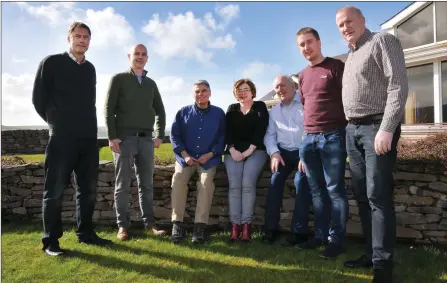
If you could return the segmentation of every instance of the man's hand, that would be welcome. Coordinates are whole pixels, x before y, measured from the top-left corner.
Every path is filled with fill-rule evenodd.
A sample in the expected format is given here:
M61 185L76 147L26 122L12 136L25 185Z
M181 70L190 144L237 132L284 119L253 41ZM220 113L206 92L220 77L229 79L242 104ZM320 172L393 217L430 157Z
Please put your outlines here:
M114 140L109 140L109 146L112 151L116 153L120 153L120 150L119 145L121 142L121 140L119 139L112 139Z
M184 159L187 164L187 165L192 166L198 163L198 162L199 161L194 158L190 156L186 156Z
M154 146L154 148L159 148L161 143L162 143L162 140L158 138L153 138Z
M235 162L239 162L239 161L243 160L244 157L243 156L241 152L237 150L233 147L229 149L229 151L232 158Z
M298 166L298 168L299 172L306 173L304 166L304 164L300 159Z
M377 155L380 155L385 154L391 150L391 146L393 137L393 133L382 130L379 130L376 135L375 140L375 150Z
M277 153L272 154L271 159L271 169L272 173L276 173L278 170L280 162L284 167L285 165L285 163L282 158L279 152L275 152Z
M200 164L204 164L209 161L208 160L212 158L214 154L211 152L204 154L197 159L197 162Z

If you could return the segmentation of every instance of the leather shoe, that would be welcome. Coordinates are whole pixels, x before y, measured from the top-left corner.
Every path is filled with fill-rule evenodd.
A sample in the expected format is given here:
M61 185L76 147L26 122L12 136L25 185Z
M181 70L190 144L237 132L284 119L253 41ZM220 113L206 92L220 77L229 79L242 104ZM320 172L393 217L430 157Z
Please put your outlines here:
M235 241L239 240L239 239L241 235L241 225L239 224L232 224L232 231L230 237L230 241Z
M373 266L372 260L368 259L365 255L363 255L359 258L354 260L349 260L344 262L344 266L350 268L369 268Z
M95 234L94 233L91 237L84 239L79 239L79 242L82 243L90 245L101 246L106 246L112 244L112 241L107 239L102 238L98 236Z
M251 223L245 223L242 225L243 229L241 239L242 241L247 242L251 240Z
M374 276L372 282L373 283L393 283L392 269L386 268L384 269L374 269Z

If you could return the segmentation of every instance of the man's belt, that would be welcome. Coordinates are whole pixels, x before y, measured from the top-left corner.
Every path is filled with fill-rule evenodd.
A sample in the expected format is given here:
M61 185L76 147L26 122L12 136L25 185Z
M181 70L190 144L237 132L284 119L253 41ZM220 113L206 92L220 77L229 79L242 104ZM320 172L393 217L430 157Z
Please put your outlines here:
M137 132L133 135L135 136L140 137L147 137L148 135L144 132Z
M358 118L350 118L348 119L348 123L356 125L370 125L374 123L383 119L383 114L375 114L377 115L364 116L366 117Z

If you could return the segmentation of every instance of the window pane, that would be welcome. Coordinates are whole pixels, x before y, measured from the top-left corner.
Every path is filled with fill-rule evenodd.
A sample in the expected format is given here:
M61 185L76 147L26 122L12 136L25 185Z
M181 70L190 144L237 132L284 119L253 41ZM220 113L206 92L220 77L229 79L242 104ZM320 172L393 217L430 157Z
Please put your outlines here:
M443 116L443 123L447 123L447 61L443 61L441 65L442 83L442 94L443 98L442 102Z
M437 32L437 41L447 40L447 2L436 2L436 8L435 6L436 12Z
M407 72L409 84L409 93L405 108L404 124L430 123L434 123L434 97L433 74L433 64L407 68Z
M397 35L401 42L404 50L405 49L435 42L434 41L433 14L433 4L431 4L425 8L399 26L397 28Z

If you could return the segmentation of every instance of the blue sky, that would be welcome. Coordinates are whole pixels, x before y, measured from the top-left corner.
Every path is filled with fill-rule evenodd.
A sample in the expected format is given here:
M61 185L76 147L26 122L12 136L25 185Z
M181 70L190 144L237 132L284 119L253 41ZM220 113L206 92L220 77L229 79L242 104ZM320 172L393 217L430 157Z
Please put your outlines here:
M270 91L274 77L281 73L290 74L298 72L307 64L296 47L295 34L301 27L310 26L319 31L325 56L334 56L346 52L347 48L335 25L335 12L344 5L354 5L361 9L366 18L368 28L379 32L381 24L407 6L410 2L193 2L35 2L18 3L2 2L2 125L44 125L43 121L35 112L31 102L32 85L37 66L41 59L50 54L64 52L67 48L67 28L73 20L84 21L92 28L92 38L90 48L87 53L87 59L95 65L98 77L97 94L98 121L100 126L104 125L103 110L104 98L111 75L128 68L127 52L134 43L143 43L148 47L149 59L146 67L149 76L157 82L167 111L167 127L169 128L177 110L182 106L193 103L192 83L200 78L210 81L212 91L211 102L226 110L228 105L235 102L232 92L232 86L235 80L245 77L252 79L258 88L258 99Z

